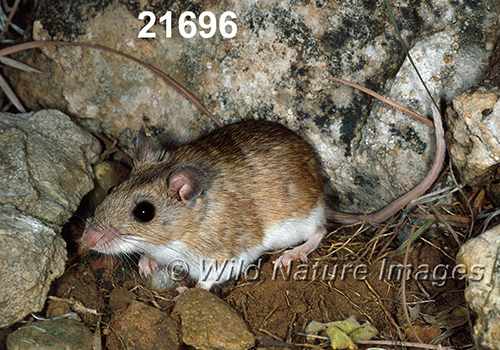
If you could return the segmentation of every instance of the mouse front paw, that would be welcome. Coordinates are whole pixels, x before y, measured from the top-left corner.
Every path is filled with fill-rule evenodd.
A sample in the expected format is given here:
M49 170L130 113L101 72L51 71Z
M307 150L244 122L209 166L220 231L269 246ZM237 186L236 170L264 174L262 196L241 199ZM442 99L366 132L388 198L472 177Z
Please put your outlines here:
M155 271L158 267L158 262L152 258L148 256L142 256L140 260L139 261L139 271L141 275L147 276L151 275L153 271Z

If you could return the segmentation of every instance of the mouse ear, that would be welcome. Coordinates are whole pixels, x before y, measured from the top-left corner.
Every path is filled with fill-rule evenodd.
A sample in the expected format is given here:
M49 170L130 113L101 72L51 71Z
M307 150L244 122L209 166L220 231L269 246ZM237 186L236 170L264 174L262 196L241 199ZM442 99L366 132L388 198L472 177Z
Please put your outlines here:
M206 180L206 174L200 167L188 165L179 169L172 174L169 180L169 186L172 192L186 205L199 196L204 188Z
M148 162L152 162L156 160L156 153L151 144L145 132L143 127L141 126L138 131L136 138L134 138L133 142L135 147L134 158L134 162L135 166Z

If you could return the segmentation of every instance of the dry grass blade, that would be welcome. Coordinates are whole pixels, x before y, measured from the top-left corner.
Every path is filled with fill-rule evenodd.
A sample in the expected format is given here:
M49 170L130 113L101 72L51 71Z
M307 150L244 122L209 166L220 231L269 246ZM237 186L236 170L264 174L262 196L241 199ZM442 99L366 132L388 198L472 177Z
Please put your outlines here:
M61 298L53 296L48 296L48 299L55 300L60 302L64 302L68 303L75 312L81 314L102 316L102 313L99 313L96 309L92 309L87 307L81 302L73 298Z
M440 220L447 228L454 238L459 246L461 247L463 244L463 243L458 236L457 232L455 231L447 221L436 208L434 205L430 205L430 207L435 216L437 216Z
M483 226L482 229L481 234L482 234L488 229L490 221L497 216L500 215L500 210L496 210L496 211L488 213L484 213L476 216L479 219L487 218L486 219L482 225Z
M459 227L467 227L471 224L471 220L469 217L458 215L441 214L442 219L443 218L451 225ZM432 221L436 222L441 220L440 218L433 214L425 214L423 215L418 215L419 219L426 221Z
M475 213L473 212L471 204L467 196L464 192L455 176L453 169L453 162L451 158L449 160L450 173L451 177L457 188L459 188L459 192L464 202L469 214L470 214L470 221L468 233L467 232L466 238L470 238L474 229L475 215ZM448 108L451 108L449 107L448 106L446 113L449 114Z
M101 334L101 330L100 319L99 319L96 326L93 338L93 350L102 350Z
M20 112L26 113L25 109L13 91L10 87L7 82L3 77L4 76L0 75L0 87L8 98Z
M120 154L129 164L133 164L133 159L127 154L117 147L115 143L110 140L102 133L97 131L96 135L104 144L108 146L110 150L116 149L119 155Z
M0 39L3 37L9 26L19 5L20 1L21 0L16 0L11 10L7 20L4 27L0 33Z
M11 67L27 72L32 73L41 73L43 72L23 63L15 60L8 57L0 57L0 62Z
M426 344L411 342L396 341L378 340L368 340L370 341L362 340L357 340L354 342L358 344L369 345L375 345L382 346L380 345L396 346L421 348L431 350L455 350L449 347L444 347L440 345L436 345Z
M358 89L386 103L401 111L402 112L407 114L429 126L434 128L433 122L428 119L409 109L400 104L388 99L377 93L371 90L360 85L344 79L340 78L332 77L328 77L327 79L345 84Z
M446 187L421 196L414 200L410 201L405 210L408 214L414 207L431 202L434 202L441 199L449 197L454 193L460 190L455 186L448 186Z
M25 113L26 111L17 97L4 78L0 74L0 87L3 91L7 97L12 103L19 111ZM0 33L0 39L3 37L7 30L19 5L20 0L16 0L11 10L3 29ZM6 58L6 60L1 60L0 62L18 69L29 71L32 70L37 71L33 69L33 68L9 58Z
M409 328L419 343L424 343L416 332L411 321L408 309L406 302L406 278L402 278L401 283L401 288L402 306L405 318ZM404 267L403 272L403 276L406 276L407 272L409 252L411 244L415 230L416 226L413 226L408 239L408 245L407 243L403 264Z

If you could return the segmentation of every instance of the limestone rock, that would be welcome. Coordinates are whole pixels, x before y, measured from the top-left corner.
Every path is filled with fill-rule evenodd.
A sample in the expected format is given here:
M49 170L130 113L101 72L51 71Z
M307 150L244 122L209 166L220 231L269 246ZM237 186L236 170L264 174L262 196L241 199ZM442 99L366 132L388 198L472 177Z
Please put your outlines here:
M100 150L100 146L96 139L73 123L67 116L56 110L16 115L4 113L0 114L0 160L0 203L11 204L24 213L56 225L62 225L71 217L78 206L82 197L93 188L92 170L91 164L97 161Z
M9 326L22 319L30 313L42 311L52 281L64 272L66 257L65 241L58 235L57 228L49 226L38 219L22 214L10 205L0 205L0 328Z
M74 124L67 116L58 111L40 111L40 112L14 115L2 113L0 119L0 209L0 327L8 326L22 319L29 313L41 311L51 282L63 273L67 257L64 240L59 236L60 226L66 222L78 206L82 198L93 186L91 164L96 161L100 150L97 140Z
M498 137L500 133L500 88L486 83L475 87L454 98L452 103L456 113L451 113L448 119L449 130L447 132L450 156L454 165L458 169L461 181L472 186L478 184L495 167L500 163L500 141Z
M261 118L277 121L297 131L312 143L321 158L330 187L338 193L340 210L354 212L363 212L377 209L413 187L426 175L434 156L433 130L389 109L383 115L378 103L372 108L372 100L361 93L327 80L328 76L340 76L383 92L426 115L430 114L429 104L407 63L385 8L374 2L358 1L311 2L252 0L200 3L173 1L167 9L159 0L124 4L116 0L89 5L83 1L68 2L61 0L42 3L33 34L34 39L61 39L99 44L123 51L164 71L191 91L224 123L247 118ZM17 58L45 71L41 76L10 70L6 71L15 90L28 107L57 106L95 131L102 130L130 151L132 139L139 125L143 124L175 141L185 141L213 129L214 125L183 97L155 75L129 60L95 49L58 47L21 53ZM493 47L495 22L500 12L500 3L495 0L482 0L464 3L447 0L416 1L408 0L392 6L405 41L434 93L447 101L479 81ZM212 38L203 38L198 34L191 38L183 38L178 29L180 15L189 9L196 13L211 11L218 19L225 10L236 13L237 36L229 39L223 38L218 29ZM147 21L138 20L139 13L147 9L156 15L156 23L149 31L157 34L155 39L141 39L136 37ZM172 38L166 38L164 24L158 21L168 9L172 11ZM386 81L397 72L395 80Z
M376 103L361 131L361 137L356 154L336 166L330 165L341 175L335 176L350 180L350 185L337 190L343 201L349 201L353 193L360 193L350 201L357 203L363 208L370 207L374 210L382 207L393 199L410 190L421 182L432 165L435 155L436 146L434 130L426 125L401 112L381 103ZM461 46L456 43L465 40L465 34L447 30L416 41L410 53L427 87L437 100L438 104L442 102L450 103L453 97L479 82L486 67L484 61L490 52L476 42ZM430 99L407 58L393 80L387 81L388 91L383 95L427 117L432 117ZM348 159L356 160L348 163Z
M469 306L473 311L477 313L477 319L474 328L474 337L478 345L483 349L500 349L500 344L497 339L500 339L500 276L497 265L500 258L500 226L496 226L477 237L470 240L462 246L457 256L457 264L464 264L468 274L469 283L465 291L465 296Z
M226 303L210 292L197 288L193 288L187 290L179 296L173 312L177 312L181 318L183 342L199 350L217 350L221 349L230 350L242 350L251 348L254 344L254 336L249 332L248 328L237 312Z

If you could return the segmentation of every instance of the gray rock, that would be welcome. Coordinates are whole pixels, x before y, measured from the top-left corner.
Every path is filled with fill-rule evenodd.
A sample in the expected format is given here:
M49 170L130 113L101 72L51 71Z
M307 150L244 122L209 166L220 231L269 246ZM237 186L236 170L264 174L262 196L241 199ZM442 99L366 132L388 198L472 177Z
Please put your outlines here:
M336 190L344 203L349 203L343 210L350 211L349 207L379 209L392 200L410 190L421 182L432 165L435 155L435 135L433 129L405 114L381 103L376 103L361 131L361 138L352 157L340 158L336 164L328 164L328 169L333 170L332 178L341 178L344 185ZM478 43L471 42L461 47L458 43L464 41L467 34L454 30L445 30L415 42L410 52L424 81L430 91L437 99L438 104L442 101L449 103L453 97L481 81L483 72L487 67L484 62L491 52ZM431 101L407 58L394 79L387 82L388 91L383 95L427 117L431 117Z
M483 82L469 89L462 94L453 98L453 109L449 108L448 119L447 143L452 164L459 174L461 182L473 186L483 181L485 177L490 175L491 170L496 169L500 160L500 143L498 138L500 125L500 93L498 87L498 82L500 78L500 72L498 64ZM500 275L497 267L500 256L500 226L496 226L464 244L457 255L457 264L464 264L468 283L464 293L469 306L477 315L474 327L474 337L477 347L483 349L500 349L499 339L500 339Z
M453 105L455 112L450 113L448 120L449 153L453 164L459 172L461 181L465 184L473 186L481 182L500 162L500 89L487 83L475 87L454 98Z
M477 237L470 240L462 246L457 256L457 264L464 264L466 269L461 272L467 272L468 282L465 292L465 296L469 306L473 311L477 313L477 318L474 328L474 337L477 345L482 349L500 349L500 344L498 340L500 339L500 276L497 265L500 258L500 226L496 226Z
M234 309L215 295L205 290L197 288L193 288L187 290L179 296L173 311L178 313L181 319L182 329L182 339L185 344L190 345L199 350L242 350L251 348L254 344L254 337L249 331L245 323Z
M78 206L82 198L93 186L91 164L96 161L100 150L100 145L91 135L78 127L65 115L58 111L43 111L39 112L15 115L2 113L0 119L0 209L0 327L6 327L22 319L29 313L41 311L51 282L63 273L67 257L64 240L59 236L60 225L64 224Z
M382 115L378 104L372 109L372 100L361 93L327 80L328 76L339 76L385 92L398 100L428 116L429 103L404 60L404 55L384 6L368 1L303 2L288 0L279 2L246 0L226 3L219 7L195 8L195 12L209 10L219 17L223 11L235 11L238 35L226 40L218 34L208 40L196 35L192 39L183 38L176 29L180 14L188 9L183 1L172 1L173 19L172 38L167 39L160 18L166 10L160 1L149 1L146 8L155 12L157 24L150 29L157 34L156 39L140 39L136 36L146 23L137 18L146 5L128 6L115 0L91 8L67 7L62 0L43 3L32 36L37 39L61 38L72 41L94 42L124 51L161 69L185 86L225 123L247 118L262 118L277 121L297 131L312 143L320 155L329 184L339 195L339 208L345 211L360 212L377 209L410 189L424 177L434 156L433 130L391 110ZM130 61L111 54L85 48L48 48L23 54L18 57L47 73L37 76L7 69L12 85L29 108L58 105L66 112L78 117L93 130L103 130L130 151L132 138L139 125L144 124L176 141L185 141L208 131L215 126L183 97L156 76ZM451 98L477 82L484 68L484 59L492 52L495 37L490 30L500 12L500 3L495 0L482 0L464 3L447 0L416 1L410 0L393 7L403 36L432 90L449 102ZM59 90L46 93L57 82ZM61 7L65 9L64 16L55 15ZM399 71L395 80L386 80Z
M91 331L82 324L72 319L58 319L39 322L34 323L30 325L21 327L9 335L7 339L7 350L50 350L54 349L63 350L93 350L93 336Z
M30 313L42 311L52 281L64 272L66 257L66 246L64 240L58 235L57 228L45 224L40 220L23 214L11 206L0 204L0 327L6 327L22 319Z
M0 150L0 203L11 204L24 213L57 225L62 225L70 218L79 205L81 198L93 188L92 170L91 164L97 161L100 150L100 146L96 139L73 123L67 116L60 112L54 110L23 114L11 114L1 113L0 118L0 142L3 146Z

